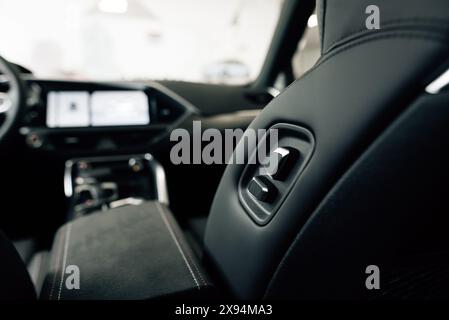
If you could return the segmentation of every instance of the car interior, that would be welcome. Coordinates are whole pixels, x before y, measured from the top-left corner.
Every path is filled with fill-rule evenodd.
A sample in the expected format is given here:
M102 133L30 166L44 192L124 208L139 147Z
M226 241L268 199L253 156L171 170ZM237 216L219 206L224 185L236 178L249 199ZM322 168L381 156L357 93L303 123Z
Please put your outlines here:
M240 301L303 300L370 300L449 299L449 2L445 0L331 0L159 1L162 14L173 14L173 21L159 18L159 11L149 12L150 0L84 0L65 5L71 15L79 3L86 3L86 16L97 18L87 30L87 20L66 20L72 33L61 32L61 48L36 39L37 47L26 51L27 40L43 38L40 27L20 27L20 13L26 19L34 10L12 0L1 0L0 14L11 27L0 45L0 220L0 300L159 300L195 301L228 299ZM194 137L198 122L203 133L214 129L225 137L227 130L241 130L242 136L235 144L248 160L262 149L262 143L246 144L250 131L275 130L279 146L269 145L263 157L280 157L277 172L267 173L262 163L173 163L174 133L183 130ZM150 19L154 30L145 32L148 51L137 34L127 29L123 15L139 30ZM51 30L60 29L66 18L49 15L46 22ZM66 1L39 0L29 6L50 8ZM372 265L380 275L380 286L368 286ZM113 41L115 36L136 44L125 49ZM372 6L378 9L379 25L370 24ZM189 158L202 153L193 141ZM85 72L72 71L86 58ZM86 55L75 44L86 40ZM240 14L226 16L228 7ZM107 22L115 28L108 36ZM223 15L229 25L219 24ZM202 137L200 149L209 142ZM214 32L220 25L223 35ZM208 65L202 72L194 68ZM191 77L172 76L191 73Z

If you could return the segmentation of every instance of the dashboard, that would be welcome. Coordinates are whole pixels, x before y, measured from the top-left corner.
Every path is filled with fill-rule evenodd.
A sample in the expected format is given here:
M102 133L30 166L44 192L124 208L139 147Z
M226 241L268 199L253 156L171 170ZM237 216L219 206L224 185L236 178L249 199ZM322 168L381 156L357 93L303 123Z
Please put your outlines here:
M150 123L150 118L148 98L144 92L135 90L129 90L125 91L95 91L91 93L84 91L50 91L47 96L47 102L46 123L48 127L73 127L106 126L139 125L146 125Z
M158 83L137 84L127 83L109 83L74 81L39 80L27 77L26 82L29 90L27 104L20 132L25 138L26 143L31 149L80 154L119 150L124 151L136 151L139 147L145 149L168 135L170 131L188 117L198 113L197 109L187 101L169 89Z

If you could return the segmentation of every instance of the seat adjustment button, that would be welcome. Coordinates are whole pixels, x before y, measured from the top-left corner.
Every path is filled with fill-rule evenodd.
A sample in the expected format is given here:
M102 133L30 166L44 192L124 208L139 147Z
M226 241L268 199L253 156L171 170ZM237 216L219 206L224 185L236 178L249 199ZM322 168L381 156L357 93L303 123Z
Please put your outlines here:
M266 176L256 176L258 177L253 177L248 186L248 190L250 194L260 201L270 203L276 198L277 192L276 188L269 180Z
M278 180L283 180L287 178L299 156L298 150L288 147L278 147L271 153L267 167L267 172L273 179Z

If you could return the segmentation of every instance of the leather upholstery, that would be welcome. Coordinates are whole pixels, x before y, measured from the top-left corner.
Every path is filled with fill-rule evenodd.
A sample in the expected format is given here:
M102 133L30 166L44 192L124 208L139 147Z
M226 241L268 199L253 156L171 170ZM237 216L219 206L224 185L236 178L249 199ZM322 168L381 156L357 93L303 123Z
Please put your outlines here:
M447 3L443 0L430 0L428 5L423 4L422 0L393 1L349 0L345 1L331 0L322 0L317 2L317 11L321 34L322 52L327 53L333 47L350 40L372 33L372 31L366 29L365 24L367 16L364 12L369 5L378 5L380 12L381 30L385 31L426 30L440 30L444 32L449 27L447 19Z
M330 224L345 216L348 206L367 219L376 220L375 212L368 207L378 202L396 201L395 205L382 207L382 217L396 215L395 224L406 212L396 212L395 207L405 211L408 194L397 193L402 184L412 182L408 179L397 180L396 198L370 193L363 189L352 188L353 197L341 200L346 203L334 211L328 213L324 233L332 231L335 241L337 235L343 239L334 245L331 240L315 245L321 236L319 213L314 213L339 180L393 122L411 107L413 103L425 95L424 89L427 84L441 74L449 58L449 2L442 0L426 1L379 0L372 2L356 0L329 0L319 2L323 42L323 54L312 70L291 85L268 105L251 125L252 129L266 129L279 122L290 123L305 127L314 133L316 144L312 158L279 210L269 224L263 227L255 224L239 201L237 187L244 165L228 165L217 192L206 229L205 246L207 256L235 295L240 298L285 297L287 292L293 297L306 297L309 289L312 297L358 297L358 292L337 285L345 281L332 280L339 275L331 272L332 277L324 277L328 282L320 281L320 292L311 289L314 281L319 281L321 274L312 272L329 268L338 261L339 268L359 272L356 281L363 280L365 270L358 268L366 262L362 254L356 265L351 265L352 245L365 245L365 225L356 220L352 223L344 218L340 224ZM377 4L381 11L381 30L365 30L366 4ZM379 242L387 246L385 230L397 232L396 241L403 235L405 244L414 232L400 233L405 229L416 230L417 220L404 221L404 228L378 228ZM374 168L374 173L354 176L358 184L371 183L372 176L392 175L385 178L402 179L406 172L393 176L394 170L386 171L383 165ZM446 208L440 197L434 205L429 207L430 194L425 197L414 199L415 208L423 208L422 215L434 207ZM428 136L415 148L424 148L426 143L434 139L435 146L447 140L447 132L440 128L442 136ZM400 140L390 140L397 154L410 142L399 144ZM438 185L421 184L418 180L414 196L427 187L442 187ZM355 277L348 277L348 288L358 285L364 289L364 282L351 282ZM386 186L379 180L371 189L381 192ZM434 157L444 157L442 148L436 148ZM347 233L355 233L350 242L344 240ZM414 163L420 170L429 163ZM393 28L382 22L397 21ZM371 256L386 259L394 246L383 256ZM309 233L307 242L302 242L302 235ZM303 285L302 281L308 277L312 279ZM404 157L401 161L415 161ZM446 176L447 170L440 170ZM332 253L339 252L341 257Z
M280 263L265 293L266 298L300 299L373 298L417 299L449 298L449 234L449 210L447 182L449 178L449 153L447 141L449 134L449 92L435 96L423 95L384 132L354 164L337 183L315 211L295 239ZM365 286L366 266L374 264L380 268L381 290L367 290Z

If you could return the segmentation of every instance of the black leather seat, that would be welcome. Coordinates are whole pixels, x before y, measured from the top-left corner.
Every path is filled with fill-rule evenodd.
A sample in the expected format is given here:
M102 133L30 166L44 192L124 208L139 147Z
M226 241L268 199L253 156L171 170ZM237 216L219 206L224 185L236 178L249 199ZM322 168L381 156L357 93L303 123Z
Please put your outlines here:
M393 297L449 297L448 268L449 192L448 140L449 134L449 90L425 90L427 86L442 75L449 67L449 2L445 0L422 1L384 0L320 0L317 12L320 20L322 56L312 70L291 85L268 105L251 125L249 129L267 129L277 123L287 123L309 130L315 142L311 156L278 209L271 212L272 217L268 224L262 225L253 218L255 209L265 204L251 200L252 207L244 197L246 190L240 179L244 173L245 165L232 165L227 167L216 195L206 229L205 250L212 263L235 295L243 299L260 298L321 299ZM381 290L368 290L365 285L366 267L373 264L380 268ZM367 30L365 23L367 18L366 9L369 5L377 5L380 11L380 30ZM272 179L272 184L283 184Z

